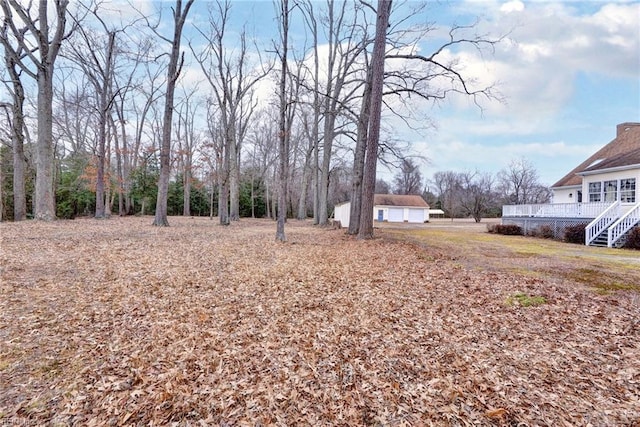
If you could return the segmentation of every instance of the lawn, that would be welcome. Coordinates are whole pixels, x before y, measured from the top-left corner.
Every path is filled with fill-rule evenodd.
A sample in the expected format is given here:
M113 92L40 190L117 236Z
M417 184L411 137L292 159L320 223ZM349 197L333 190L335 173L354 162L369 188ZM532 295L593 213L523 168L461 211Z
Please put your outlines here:
M350 425L629 425L640 424L640 253L597 249L530 238L488 235L479 227L422 226L378 229L376 240L363 242L348 238L343 231L313 227L307 222L288 222L286 244L275 242L275 223L267 220L243 220L225 228L205 218L170 218L171 228L154 228L150 217L91 219L45 223L0 223L0 425Z

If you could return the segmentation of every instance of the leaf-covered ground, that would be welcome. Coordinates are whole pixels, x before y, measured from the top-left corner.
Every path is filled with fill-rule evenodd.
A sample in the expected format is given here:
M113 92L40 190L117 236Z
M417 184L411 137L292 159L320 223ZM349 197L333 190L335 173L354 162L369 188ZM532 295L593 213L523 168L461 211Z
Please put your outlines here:
M150 217L0 224L0 425L299 425L465 425L640 426L640 297L635 289L602 293L565 276L536 277L494 267L485 269L464 264L464 247L454 254L398 238L386 239L387 230L379 230L380 238L365 243L348 238L343 231L323 229L292 221L287 226L288 243L276 243L274 222L245 220L224 228L207 219L170 218L171 228L154 228ZM520 296L524 294L538 303L525 307ZM503 259L505 265L528 262L524 259Z

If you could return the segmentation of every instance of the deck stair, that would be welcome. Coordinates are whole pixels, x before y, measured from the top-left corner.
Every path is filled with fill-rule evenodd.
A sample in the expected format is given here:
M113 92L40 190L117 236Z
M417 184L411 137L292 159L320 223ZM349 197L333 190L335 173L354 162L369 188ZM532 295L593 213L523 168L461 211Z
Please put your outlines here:
M602 227L602 219L600 222L601 225L596 234L593 230L589 231L589 228L596 225L598 218L591 223L587 228L587 244L590 246L610 247L619 248L623 246L630 231L635 227L640 225L640 202L629 211L611 223L609 218L605 227Z
M608 230L605 229L589 243L589 246L603 247L607 247L608 245Z

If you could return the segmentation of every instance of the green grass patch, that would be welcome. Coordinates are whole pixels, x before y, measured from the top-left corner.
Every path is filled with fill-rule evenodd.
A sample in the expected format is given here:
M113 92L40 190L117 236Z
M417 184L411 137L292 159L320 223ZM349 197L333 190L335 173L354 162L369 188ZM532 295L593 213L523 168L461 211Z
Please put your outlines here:
M507 298L506 302L508 306L518 305L523 307L527 307L538 306L546 303L547 302L545 298L541 296L529 295L523 292L518 292L513 295Z
M640 290L640 285L632 284L626 281L624 277L602 270L593 268L580 268L569 272L566 274L567 278L594 288L601 293L605 293L613 291L626 290Z

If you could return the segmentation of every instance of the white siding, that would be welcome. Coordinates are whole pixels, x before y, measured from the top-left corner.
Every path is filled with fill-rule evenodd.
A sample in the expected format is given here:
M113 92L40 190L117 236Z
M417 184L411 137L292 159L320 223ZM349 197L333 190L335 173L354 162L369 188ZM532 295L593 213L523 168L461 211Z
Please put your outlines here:
M429 221L429 208L423 208L393 207L376 205L373 210L373 217L374 221L379 221L379 211L383 211L383 221L394 222L424 223ZM342 227L346 229L349 225L350 213L350 202L345 202L335 206L333 218L336 221L340 221Z
M564 187L557 189L553 189L553 196L552 203L556 204L559 203L578 203L578 192L583 189L579 186L574 187ZM583 194L583 202L585 202L584 193Z
M335 206L334 211L334 220L340 221L342 227L347 228L349 227L350 211L350 202L346 202Z

